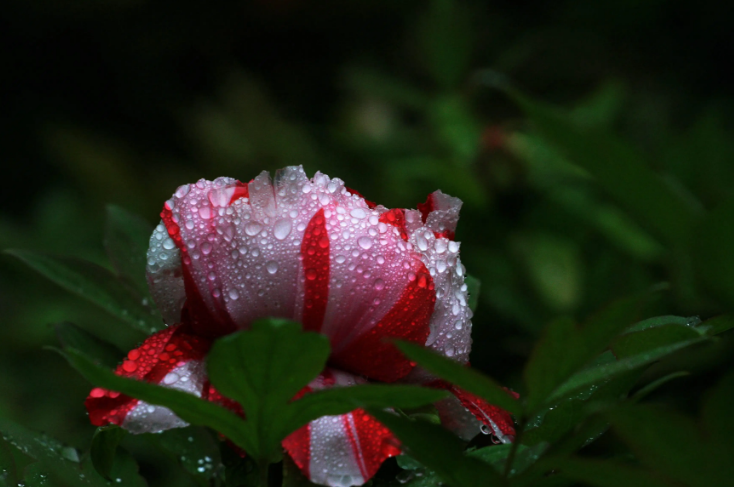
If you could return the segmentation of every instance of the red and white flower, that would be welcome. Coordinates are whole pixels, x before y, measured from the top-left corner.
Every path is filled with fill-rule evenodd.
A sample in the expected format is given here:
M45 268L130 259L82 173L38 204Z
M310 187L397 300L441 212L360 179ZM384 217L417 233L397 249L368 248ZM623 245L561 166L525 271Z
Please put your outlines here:
M385 338L397 338L421 344L461 363L467 363L471 344L471 315L458 244L453 239L462 201L436 190L418 210L386 208L370 202L335 178L318 173L310 181L301 167L289 167L277 172L273 181L266 171L247 184L227 177L181 186L164 206L162 220L151 236L147 271L152 294L169 327L148 338L140 347L130 352L115 373L183 390L234 408L235 404L218 394L207 381L204 360L213 339L244 328L260 317L285 317L301 323L305 329L321 333L330 338L332 350L327 369L309 385L310 389L345 386L368 381L416 383L449 389L455 395L437 404L443 423L465 439L483 430L503 441L511 441L514 431L510 415L474 396L435 379L400 354ZM359 409L343 416L320 418L290 435L282 444L302 471L314 482L325 485L361 485L372 477L384 460L399 453L398 443L386 428ZM86 402L92 424L118 424L134 433L153 432L186 425L169 410L101 389L92 390Z

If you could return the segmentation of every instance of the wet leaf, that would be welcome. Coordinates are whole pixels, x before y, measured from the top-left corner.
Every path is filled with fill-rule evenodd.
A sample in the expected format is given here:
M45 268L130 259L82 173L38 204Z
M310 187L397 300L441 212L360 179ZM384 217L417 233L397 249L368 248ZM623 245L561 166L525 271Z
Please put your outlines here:
M123 429L116 425L97 428L92 440L90 455L93 466L98 473L105 478L110 479L110 475L117 452L118 445L127 432Z

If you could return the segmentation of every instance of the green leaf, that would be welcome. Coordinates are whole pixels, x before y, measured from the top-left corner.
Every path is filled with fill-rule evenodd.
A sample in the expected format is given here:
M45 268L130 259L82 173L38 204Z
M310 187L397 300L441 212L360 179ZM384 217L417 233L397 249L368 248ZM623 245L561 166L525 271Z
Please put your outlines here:
M463 455L463 444L457 437L441 427L420 421L414 421L377 409L369 409L369 413L374 416L397 436L406 452L421 463L434 471L453 487L490 487L496 485L503 485L503 480L493 468L480 460Z
M567 458L549 461L548 463L553 466L553 470L557 470L559 475L595 487L669 487L670 485L648 471L622 464L618 462L607 460L603 461L577 458Z
M286 406L281 419L282 424L276 428L282 438L309 422L322 416L345 414L358 408L388 408L393 407L403 409L415 408L436 402L448 396L446 391L408 385L359 385L318 390L308 394Z
M509 93L525 112L543 138L563 153L567 160L583 168L596 178L599 184L632 214L639 221L667 243L673 245L678 244L690 234L698 211L651 169L644 157L636 149L600 127L584 126L574 122L569 116L549 106L533 100L511 89Z
M123 284L108 270L98 265L88 261L69 257L58 257L45 254L22 250L9 250L7 252L23 261L29 266L65 289L82 297L99 306L106 311L136 329L148 333L159 330L163 327L162 321L153 314L131 290Z
M32 468L30 472L34 480L39 480L41 471L52 476L67 485L97 487L108 487L107 481L97 474L93 468L85 469L80 462L77 451L73 448L62 444L56 440L45 435L37 433L6 419L0 419L0 431L9 443L26 455L38 461L40 465Z
M725 449L730 453L734 453L734 444L731 439L734 438L734 420L732 417L732 405L734 405L734 372L728 372L712 390L708 391L707 396L703 404L702 415L703 424L713 441L717 442L717 449Z
M146 277L146 259L149 240L153 231L153 227L148 222L120 207L110 204L107 208L107 217L104 241L106 251L111 263L117 274L133 285L141 295L150 299Z
M550 400L557 399L569 394L578 389L610 379L658 360L672 353L689 346L703 341L706 339L699 337L691 340L681 341L669 345L647 350L646 352L635 355L625 357L617 361L585 369L573 375L569 380L565 382L550 396Z
M472 312L476 312L476 309L478 305L481 286L481 281L477 278L470 275L466 275L465 282L467 286L468 290L468 305Z
M699 328L704 329L709 336L717 335L734 328L734 316L730 314L725 314L707 320L699 325Z
M701 337L701 334L694 329L676 324L664 325L644 330L626 334L618 338L612 346L612 350L618 359L643 354L651 350L680 342L694 340Z
M677 378L683 377L690 376L690 373L686 371L678 371L666 375L646 385L635 392L631 399L632 402L638 402L652 392L668 382Z
M110 480L110 476L117 451L117 448L122 438L128 433L117 425L104 426L97 429L93 437L91 447L91 460L94 467L99 474Z
M506 410L513 414L520 415L522 410L519 402L507 392L504 388L488 377L469 368L418 345L397 340L396 345L406 356L431 372L448 381L481 397L489 402Z
M223 394L241 404L248 419L257 433L257 450L247 449L248 453L259 460L274 460L279 453L279 444L282 439L278 434L287 403L324 369L330 350L328 338L323 335L311 332L303 332L299 324L284 320L270 319L256 321L250 330L229 335L216 341L208 356L208 374L213 385Z
M684 317L667 315L665 316L659 316L643 320L635 324L626 330L625 333L629 333L648 329L665 325L674 324L686 326L696 321L696 318L692 317Z
M72 349L68 349L61 352L73 367L95 386L119 392L142 400L148 403L167 407L186 422L196 425L208 426L224 435L237 445L249 452L257 450L257 443L250 423L243 420L230 411L213 403L198 398L191 394L119 376L105 368L98 365L79 351Z
M171 429L154 435L148 435L151 441L177 461L190 474L203 480L202 484L208 485L208 481L215 473L221 462L220 453L218 442L206 428L195 426Z
M99 363L112 368L116 366L125 354L113 345L100 339L83 329L72 323L64 322L54 325L57 338L60 344L63 349L70 348L76 349L82 352Z
M528 392L526 403L528 411L535 411L546 402L561 397L556 391L567 379L604 350L612 338L635 321L643 295L619 300L604 308L590 319L583 327L579 328L568 318L558 319L546 327L529 360L524 373Z
M506 465L512 446L511 444L504 444L490 446L467 452L468 456L479 459L493 466L500 475L505 471ZM518 446L509 476L512 477L525 471L536 462L548 447L548 443L544 442L540 442L530 447L522 444Z

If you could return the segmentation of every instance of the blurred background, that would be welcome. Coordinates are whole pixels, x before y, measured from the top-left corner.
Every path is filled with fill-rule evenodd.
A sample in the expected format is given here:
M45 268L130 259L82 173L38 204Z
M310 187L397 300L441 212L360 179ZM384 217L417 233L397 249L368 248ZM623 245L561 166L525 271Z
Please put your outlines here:
M522 367L543 325L565 313L581 320L612 300L668 282L668 288L645 314L711 317L722 309L698 289L695 273L680 254L621 206L584 171L572 165L539 138L516 104L498 86L511 86L535 98L560 106L579 124L614 134L635 148L672 189L698 211L710 210L732 195L734 184L733 104L734 4L717 1L618 0L538 2L431 0L260 0L247 2L118 0L7 0L0 13L0 137L5 185L0 195L0 247L40 250L87 258L108 266L102 244L106 204L117 204L155 225L162 205L179 184L226 175L247 181L261 171L302 163L310 175L319 170L344 181L370 199L389 207L413 207L438 188L465 201L457 234L466 270L482 282L474 326L472 364L511 387L519 387ZM55 344L53 324L68 319L127 350L141 338L87 302L70 295L6 255L0 258L0 414L83 447L92 435L82 403L90 386L58 357L42 347ZM724 336L717 344L676 354L671 360L692 374L662 387L651 398L695 414L701 393L734 364L732 337ZM652 375L674 368L662 363Z

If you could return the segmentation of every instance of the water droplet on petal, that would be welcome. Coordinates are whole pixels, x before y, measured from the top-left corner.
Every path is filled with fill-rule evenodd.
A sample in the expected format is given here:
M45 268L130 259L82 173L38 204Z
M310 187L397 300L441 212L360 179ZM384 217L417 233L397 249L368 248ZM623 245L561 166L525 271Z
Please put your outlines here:
M206 220L211 219L213 215L211 210L209 206L205 206L200 208L199 209L199 214L201 218Z
M372 247L373 243L372 239L366 236L365 236L358 238L358 243L360 247L366 250L370 249Z
M205 243L201 245L201 251L204 255L208 255L212 250L213 248L211 244L207 242L205 242Z
M245 227L245 233L249 236L255 236L261 231L262 227L259 223L255 222L249 222Z
M355 208L350 211L350 215L355 218L360 219L365 218L366 214L366 212L361 208Z
M277 221L274 225L274 235L276 239L281 240L285 239L290 233L292 228L292 223L290 219L283 218Z
M384 280L377 278L374 282L374 286L375 290L380 291L384 289L385 285L385 284Z
M233 300L237 300L239 297L239 293L236 288L231 288L228 293L230 298Z
M275 261L270 261L266 263L266 269L270 274L274 274L277 272L278 268L278 263Z

